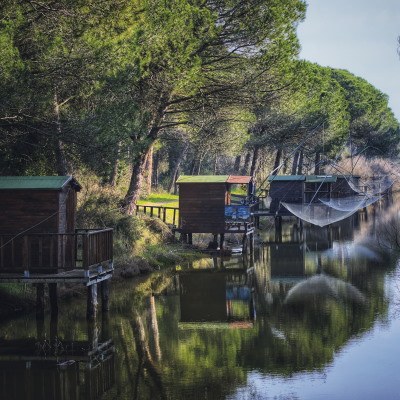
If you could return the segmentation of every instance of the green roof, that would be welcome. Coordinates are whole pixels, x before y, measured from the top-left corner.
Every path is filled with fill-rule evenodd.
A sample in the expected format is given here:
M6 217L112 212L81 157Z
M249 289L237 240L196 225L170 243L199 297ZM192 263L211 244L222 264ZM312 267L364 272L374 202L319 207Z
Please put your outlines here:
M0 190L22 190L26 189L39 190L60 190L67 184L71 182L78 191L81 187L77 181L73 177L69 176L0 176Z
M305 179L305 175L270 175L268 178L269 183L270 182L275 181L304 181Z
M329 183L336 182L338 177L347 177L343 175L271 175L267 178L269 182L276 181L305 181L311 183Z
M336 182L337 180L337 176L335 175L309 175L307 176L306 177L306 182L315 183L329 183Z
M180 184L181 183L224 183L228 181L229 175L186 175L188 176L182 175L184 176L180 176L177 180L176 183Z

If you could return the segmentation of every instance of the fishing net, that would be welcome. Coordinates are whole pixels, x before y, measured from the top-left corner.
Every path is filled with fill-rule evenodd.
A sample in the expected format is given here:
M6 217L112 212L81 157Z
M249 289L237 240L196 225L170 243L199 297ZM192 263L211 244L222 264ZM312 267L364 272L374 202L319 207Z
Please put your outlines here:
M322 227L344 219L350 216L356 212L360 208L354 208L350 210L346 211L338 210L327 205L322 203L299 204L282 202L281 204L289 211L294 215L299 218L312 224Z
M352 180L348 180L349 185L355 192L366 195L373 196L384 193L387 190L395 183L388 175L381 177L375 177L368 179L360 179L356 185Z
M296 304L310 301L314 301L317 299L333 299L339 301L352 302L362 304L366 301L365 297L356 287L349 283L327 275L317 275L300 282L291 288L288 292L285 299L285 304Z
M379 200L382 197L378 196L367 196L360 195L356 196L352 196L341 198L333 198L329 200L327 199L319 198L319 201L328 206L337 210L346 212L355 210L356 211L372 204Z

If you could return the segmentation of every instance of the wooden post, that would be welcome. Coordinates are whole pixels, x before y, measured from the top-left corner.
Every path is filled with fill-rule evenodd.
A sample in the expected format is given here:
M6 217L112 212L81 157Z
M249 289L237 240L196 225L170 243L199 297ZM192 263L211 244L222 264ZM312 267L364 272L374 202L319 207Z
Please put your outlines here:
M224 242L224 237L225 237L224 233L221 233L220 236L220 250L223 250Z
M254 233L250 233L249 241L250 247L250 254L252 255L254 251Z
M58 335L58 316L57 314L53 314L51 315L50 324L50 340L52 344L53 344Z
M248 241L247 234L245 234L243 235L242 244L242 254L246 254L247 253L247 249Z
M188 235L188 243L189 245L193 245L193 235L194 234L190 233Z
M51 315L54 316L58 314L58 304L57 287L57 283L50 283L48 284L49 292L49 296L51 312Z
M44 284L41 283L36 285L36 318L39 319L44 319L44 315L45 307L44 297L45 291Z
M45 333L44 318L36 318L36 337L38 341L45 339Z
M98 301L97 300L97 284L93 284L87 287L87 319L90 320L95 320L96 318Z
M102 312L105 313L109 311L109 298L110 284L109 280L103 280L105 281L101 282L101 288L102 308Z
M213 239L214 249L217 249L218 245L218 234L213 234Z
M110 339L111 338L110 329L109 315L108 313L102 315L101 328L101 339L102 341L106 341Z

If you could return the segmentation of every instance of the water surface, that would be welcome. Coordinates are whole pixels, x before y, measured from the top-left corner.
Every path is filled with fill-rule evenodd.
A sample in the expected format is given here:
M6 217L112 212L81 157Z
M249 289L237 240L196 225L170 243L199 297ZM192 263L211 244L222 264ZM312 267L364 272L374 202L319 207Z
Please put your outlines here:
M113 284L110 316L100 316L95 324L85 322L85 299L71 301L61 305L58 320L47 318L42 325L32 315L0 324L0 399L14 399L308 399L399 399L400 395L398 381L400 368L399 267L396 254L388 249L382 228L383 214L376 210L329 227L321 228L306 226L301 229L292 221L285 224L281 233L270 230L260 232L254 255L238 255L225 259L210 258L151 275L135 287L131 281Z

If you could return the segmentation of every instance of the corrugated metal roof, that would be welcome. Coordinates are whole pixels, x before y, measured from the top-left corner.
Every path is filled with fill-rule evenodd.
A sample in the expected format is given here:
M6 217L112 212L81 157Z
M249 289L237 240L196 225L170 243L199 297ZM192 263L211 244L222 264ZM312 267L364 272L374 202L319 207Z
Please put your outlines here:
M337 176L335 175L310 175L306 176L306 182L313 183L332 183L337 181Z
M0 176L0 190L21 190L25 189L40 190L60 190L68 183L72 181L73 184L78 191L82 188L77 181L73 177L69 176Z
M252 176L240 176L230 175L227 181L227 183L236 184L249 184L252 179Z
M183 183L224 183L228 181L229 175L186 175L188 176L182 175L184 176L181 176L177 179L176 183L180 184Z
M304 181L305 179L305 175L271 175L267 178L269 182L274 181Z

